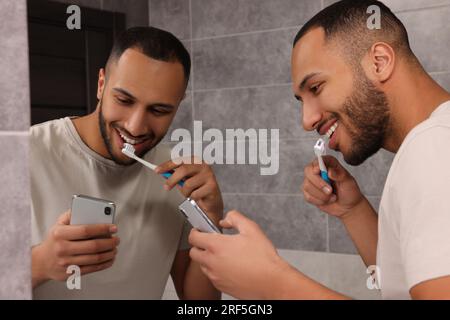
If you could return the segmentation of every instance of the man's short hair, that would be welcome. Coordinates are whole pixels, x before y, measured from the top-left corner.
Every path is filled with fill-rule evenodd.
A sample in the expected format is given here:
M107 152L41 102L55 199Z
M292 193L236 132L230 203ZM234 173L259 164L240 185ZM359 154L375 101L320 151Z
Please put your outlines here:
M407 31L403 24L392 12L389 8L380 1L370 0L344 0L335 3L322 10L307 22L300 30L295 37L293 46L307 33L313 29L320 27L324 29L326 41L335 40L348 60L360 62L362 58L376 41L384 42L388 44L399 54L410 59L416 59L410 47ZM380 29L369 29L367 23L372 14L367 12L368 8L373 5L377 5L380 10Z
M181 42L172 33L153 27L133 27L124 31L116 38L108 60L107 65L113 61L118 60L123 53L129 48L133 48L137 49L147 56L153 59L168 62L179 62L183 67L186 83L188 82L190 75L191 62L189 53Z

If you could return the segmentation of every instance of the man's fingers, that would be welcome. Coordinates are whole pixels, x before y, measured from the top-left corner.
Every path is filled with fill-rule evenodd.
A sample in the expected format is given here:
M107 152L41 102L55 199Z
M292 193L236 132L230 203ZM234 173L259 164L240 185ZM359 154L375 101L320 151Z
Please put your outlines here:
M324 156L323 159L326 166L328 170L328 174L331 180L338 182L339 182L345 179L347 175L347 171L346 170L339 162L335 157L331 156Z
M176 169L175 169L170 178L167 179L165 184L169 187L169 190L173 188L179 182L184 179L185 180L197 174L201 169L201 167L196 165L190 165L182 164L184 165L180 166Z
M311 182L308 178L305 178L303 185L303 192L312 195L313 197L323 201L324 202L328 202L333 195L333 194L329 193L330 189L326 192L325 193L324 188L328 188L329 186L322 187L318 187ZM319 185L322 186L322 184Z
M181 165L181 163L176 163L171 160L169 160L157 166L155 170L156 173L163 173L168 171L173 170Z
M181 193L182 192L184 196L189 197L193 191L201 186L205 183L205 178L199 175L197 175L185 180L183 187L180 188Z
M201 187L195 190L190 194L190 198L198 202L199 201L204 198L211 194L213 192L213 188L215 188L210 184L206 184Z
M156 173L163 173L172 170L174 170L180 166L184 164L188 165L193 164L200 164L202 163L201 159L198 158L194 156L190 156L192 157L182 157L167 161L157 166L155 170Z
M62 225L70 225L71 213L70 208L69 210L60 215L57 220L57 224Z
M112 250L118 245L120 241L118 237L113 237L106 239L85 240L79 241L68 241L66 244L66 248L59 254L66 255L80 255L93 254L100 253Z
M326 195L331 195L331 194L333 190L331 186L324 180L322 178L320 175L320 168L319 170L317 165L317 167L313 166L307 166L304 171L305 177L305 181L308 180L311 185L320 190Z
M54 229L53 234L56 239L67 240L83 240L95 238L109 235L113 233L117 232L117 226L110 224L94 224L90 225L63 225L59 226Z
M109 268L113 265L114 261L114 259L98 264L85 266L81 266L80 269L81 275L85 275L91 273L100 271Z
M216 236L220 236L217 234L211 233L201 232L195 229L192 229L189 235L188 241L192 246L205 250L210 250L213 244L214 238Z
M223 219L219 221L219 225L223 228L227 229L231 229L232 227L232 226L229 221Z
M206 251L194 246L190 249L189 254L190 258L194 261L200 264L201 267L204 267L206 263L206 257L207 253Z
M239 212L235 210L232 210L227 213L224 219L223 223L227 224L230 228L233 228L239 231L239 233L244 233L248 230L253 226L257 224Z
M100 264L111 260L114 259L117 253L117 249L115 247L115 249L108 251L96 254L83 255L71 256L73 257L66 259L68 260L62 260L62 266L66 267L70 265L76 265L81 267L82 266Z
M317 198L307 192L304 192L304 196L306 201L318 207L324 206L325 205L330 204L336 201L336 197L334 194L329 201L325 201Z

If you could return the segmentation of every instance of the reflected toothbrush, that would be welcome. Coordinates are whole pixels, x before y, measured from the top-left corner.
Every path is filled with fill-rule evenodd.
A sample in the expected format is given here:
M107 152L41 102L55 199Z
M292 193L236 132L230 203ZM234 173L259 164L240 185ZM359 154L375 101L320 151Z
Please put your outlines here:
M125 143L124 146L121 151L127 156L133 159L134 159L142 164L147 167L154 171L155 170L157 166L135 155L135 149L131 144ZM171 171L165 172L161 174L163 177L167 179L171 177L174 171L172 169ZM185 185L183 180L182 180L177 183L181 186Z

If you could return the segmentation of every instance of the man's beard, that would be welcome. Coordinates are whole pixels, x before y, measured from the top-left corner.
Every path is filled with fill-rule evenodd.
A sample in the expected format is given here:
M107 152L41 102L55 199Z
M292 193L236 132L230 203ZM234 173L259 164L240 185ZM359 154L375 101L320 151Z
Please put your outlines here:
M110 157L116 164L123 165L130 165L135 163L136 161L130 158L129 161L124 161L120 159L117 158L113 153L113 149L111 141L107 133L106 126L106 122L103 116L102 109L102 103L103 99L102 98L99 102L99 114L98 118L99 122L99 126L102 139ZM140 154L137 154L137 156L142 157L155 146L160 142L162 138L161 138L150 148L149 149L144 151Z
M102 139L110 157L116 164L123 165L128 165L135 162L134 161L134 160L129 162L125 162L117 158L113 153L113 148L109 137L107 134L106 126L106 122L103 116L102 109L102 98L99 102L99 114L98 118L99 122L99 126Z
M350 121L350 126L345 126L351 138L351 146L347 154L343 153L344 159L348 164L355 166L359 165L377 152L383 145L390 130L390 114L388 101L384 93L376 88L366 76L361 69L355 72L357 76L354 90L350 97L347 98L342 107L343 112Z

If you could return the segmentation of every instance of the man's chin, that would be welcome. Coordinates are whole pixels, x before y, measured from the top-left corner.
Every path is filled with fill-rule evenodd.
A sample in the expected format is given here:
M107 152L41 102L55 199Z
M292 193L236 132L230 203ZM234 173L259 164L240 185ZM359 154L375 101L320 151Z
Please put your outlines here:
M343 157L345 162L350 165L353 166L358 166L362 164L368 159L378 152L379 148L378 149L370 150L355 150L355 149L350 152L342 152Z

